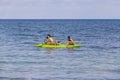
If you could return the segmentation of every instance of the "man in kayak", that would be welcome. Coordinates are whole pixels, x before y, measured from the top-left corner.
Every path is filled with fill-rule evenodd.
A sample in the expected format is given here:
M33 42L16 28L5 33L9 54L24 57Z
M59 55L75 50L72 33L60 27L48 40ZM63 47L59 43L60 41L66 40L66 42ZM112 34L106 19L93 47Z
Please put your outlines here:
M67 45L74 45L74 42L70 36L68 36L67 39L68 40Z
M47 34L47 40L46 44L47 44L51 45L55 43L53 39L50 34Z

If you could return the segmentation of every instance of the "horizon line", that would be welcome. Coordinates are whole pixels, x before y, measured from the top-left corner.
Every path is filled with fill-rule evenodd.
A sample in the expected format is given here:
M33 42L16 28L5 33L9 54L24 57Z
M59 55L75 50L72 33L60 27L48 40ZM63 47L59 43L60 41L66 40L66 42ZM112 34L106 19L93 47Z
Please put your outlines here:
M24 19L26 18L20 19L22 18L18 19L19 18L15 19L0 19L1 20L120 20L120 19L111 19L113 18L109 19L100 19L102 18L98 19L88 19L90 18L86 19L88 18L84 19L48 19L50 18L46 19L26 19L28 18Z

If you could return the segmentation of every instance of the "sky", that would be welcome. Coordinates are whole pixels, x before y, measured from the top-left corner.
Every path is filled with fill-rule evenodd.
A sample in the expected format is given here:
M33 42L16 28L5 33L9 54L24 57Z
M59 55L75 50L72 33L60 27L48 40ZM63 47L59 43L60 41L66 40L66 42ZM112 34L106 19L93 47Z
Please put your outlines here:
M120 19L120 0L0 0L0 19Z

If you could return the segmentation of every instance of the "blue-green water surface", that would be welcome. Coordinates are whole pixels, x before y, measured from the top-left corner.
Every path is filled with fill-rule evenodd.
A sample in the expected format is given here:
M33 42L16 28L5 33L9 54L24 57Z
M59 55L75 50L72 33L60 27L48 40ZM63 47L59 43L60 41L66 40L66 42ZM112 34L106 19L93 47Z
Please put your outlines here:
M0 80L120 80L120 20L0 20ZM70 35L77 44L81 44L81 48L69 49L46 49L34 47L35 42L36 43L42 43L49 32L55 40L60 40L62 44L67 42L67 36Z

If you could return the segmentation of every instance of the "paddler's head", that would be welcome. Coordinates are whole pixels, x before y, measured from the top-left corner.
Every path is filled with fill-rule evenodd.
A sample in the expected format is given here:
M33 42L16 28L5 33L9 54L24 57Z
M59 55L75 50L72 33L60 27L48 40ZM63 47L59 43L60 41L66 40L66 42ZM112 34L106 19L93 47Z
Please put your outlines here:
M68 38L68 42L71 38L70 36L66 37Z
M49 34L47 34L47 37L51 37L51 35Z

